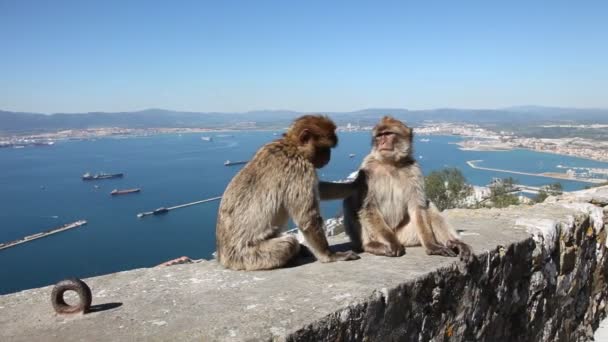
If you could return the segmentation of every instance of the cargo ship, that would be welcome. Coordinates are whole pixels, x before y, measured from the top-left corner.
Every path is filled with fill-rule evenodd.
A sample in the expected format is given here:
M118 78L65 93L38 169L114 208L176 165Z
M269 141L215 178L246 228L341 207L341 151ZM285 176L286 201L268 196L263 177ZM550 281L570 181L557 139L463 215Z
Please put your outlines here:
M104 172L98 174L92 175L92 174L88 172L82 175L82 180L86 181L89 180L98 180L116 178L121 178L123 177L123 173L110 174L102 173Z
M227 159L224 163L225 166L229 166L236 165L245 164L249 161L233 161L235 162L228 160Z
M110 194L113 196L116 195L120 195L133 193L137 193L141 191L141 189L139 188L136 188L132 189L128 189L120 190L116 189L112 190Z

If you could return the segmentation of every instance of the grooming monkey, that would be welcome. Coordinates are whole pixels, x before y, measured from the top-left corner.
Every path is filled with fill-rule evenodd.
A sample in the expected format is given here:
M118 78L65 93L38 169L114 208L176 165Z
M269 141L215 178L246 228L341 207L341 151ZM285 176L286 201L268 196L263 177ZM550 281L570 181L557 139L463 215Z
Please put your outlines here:
M289 216L295 221L315 256L320 262L329 262L359 259L358 255L352 251L340 252L330 251L323 227L324 223L320 213L319 200L346 198L364 183L364 174L360 174L356 180L351 184L319 182L315 168L321 168L329 162L332 148L337 145L336 126L328 117L313 115L305 115L295 120L281 139L269 143L259 149L253 158L231 181L224 192L219 208L216 229L217 260L226 267L237 270L260 270L277 268L283 266L299 252L301 246L294 235L281 235L281 231L287 226Z
M419 166L412 156L413 133L411 128L391 117L386 116L373 128L372 150L362 163L361 170L367 174L367 183L353 195L343 201L345 229L354 245L354 250L358 251L362 250L376 255L399 256L405 254L405 247L422 245L429 255L457 256L457 252L464 261L471 257L471 248L460 239L457 233L445 220L435 205L427 201L424 189L424 178Z

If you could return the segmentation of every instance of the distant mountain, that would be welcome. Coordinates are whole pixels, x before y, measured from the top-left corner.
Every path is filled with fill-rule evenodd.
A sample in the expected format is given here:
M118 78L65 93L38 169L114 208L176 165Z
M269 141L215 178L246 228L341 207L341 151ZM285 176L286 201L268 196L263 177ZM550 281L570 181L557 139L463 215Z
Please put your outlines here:
M10 133L40 132L67 129L80 129L106 127L141 128L182 127L234 128L243 127L251 127L251 122L255 122L255 128L278 128L285 127L295 118L304 113L285 110L266 110L241 113L195 112L187 112L158 109L148 109L143 111L110 113L96 112L73 114L58 113L50 115L31 113L0 111L0 132ZM480 124L485 125L510 125L544 123L608 123L608 109L577 109L531 106L521 106L495 110L473 109L453 109L413 110L390 108L375 108L349 112L330 112L326 113L339 124L356 123L363 125L373 125L381 116L389 114L414 125L430 120Z

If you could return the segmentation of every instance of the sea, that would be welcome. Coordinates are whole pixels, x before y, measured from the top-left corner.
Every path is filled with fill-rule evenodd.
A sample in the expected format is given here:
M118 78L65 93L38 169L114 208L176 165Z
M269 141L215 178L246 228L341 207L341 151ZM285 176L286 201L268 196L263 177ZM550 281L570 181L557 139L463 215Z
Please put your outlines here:
M278 138L280 132L266 131L241 131L158 135L137 137L58 141L51 147L0 148L0 242L7 242L82 219L87 220L87 225L0 251L0 295L52 284L69 277L83 278L156 265L181 256L210 259L215 249L215 226L219 200L171 211L164 215L137 217L139 213L219 196L242 165L225 166L223 162L247 160L264 144ZM536 186L552 183L558 180L473 169L465 163L469 160L484 160L478 166L535 173L552 171L565 172L556 166L608 168L608 164L585 159L524 150L500 151L461 151L455 143L462 138L451 136L418 136L414 142L415 157L420 163L425 174L447 167L459 168L471 184L486 185L495 177L515 177L520 184ZM339 145L333 150L330 163L318 172L320 179L330 181L342 180L358 168L364 156L371 150L370 132L339 132ZM83 182L81 176L86 172L125 173L123 178ZM341 201L323 202L322 211L325 218L335 217L341 210ZM585 188L586 183L559 180L566 192ZM117 196L110 196L112 189L142 188L140 193ZM210 142L200 137L212 137Z

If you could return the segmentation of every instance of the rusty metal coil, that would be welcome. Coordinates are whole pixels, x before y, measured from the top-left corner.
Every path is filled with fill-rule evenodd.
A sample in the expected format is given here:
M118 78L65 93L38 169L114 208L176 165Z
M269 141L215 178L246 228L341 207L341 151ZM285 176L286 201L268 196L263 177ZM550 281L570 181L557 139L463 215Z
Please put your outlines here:
M52 305L55 311L60 314L82 313L86 313L90 310L92 301L92 294L88 285L81 280L76 278L69 279L63 280L56 284L52 291L51 298ZM79 300L76 305L70 305L65 302L64 297L65 291L73 291L77 293Z

